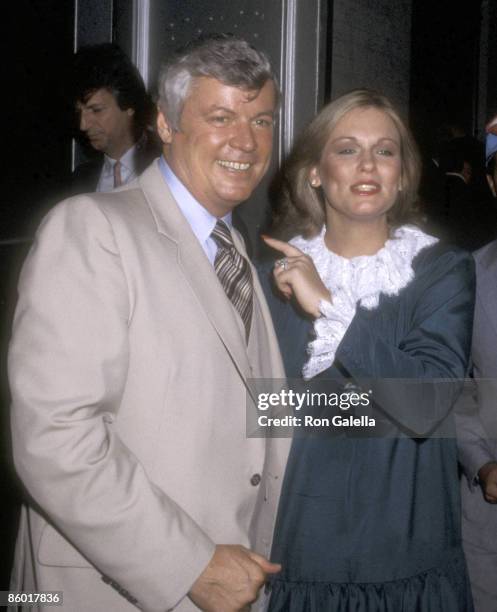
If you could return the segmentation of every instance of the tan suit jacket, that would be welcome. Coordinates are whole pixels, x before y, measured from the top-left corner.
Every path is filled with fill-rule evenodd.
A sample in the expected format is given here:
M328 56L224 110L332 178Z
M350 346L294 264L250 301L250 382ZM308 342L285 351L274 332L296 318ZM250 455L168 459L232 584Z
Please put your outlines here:
M246 438L246 410L255 409L245 385L248 377L283 377L283 371L277 343L263 294L256 279L252 328L247 349L242 324L222 288L209 261L173 199L155 162L134 184L112 193L77 196L58 205L44 220L22 272L9 358L9 374L13 400L12 423L15 466L33 501L23 509L11 587L26 590L63 590L65 611L144 609L150 611L197 609L185 595L210 560L216 543L239 543L269 554L288 441Z

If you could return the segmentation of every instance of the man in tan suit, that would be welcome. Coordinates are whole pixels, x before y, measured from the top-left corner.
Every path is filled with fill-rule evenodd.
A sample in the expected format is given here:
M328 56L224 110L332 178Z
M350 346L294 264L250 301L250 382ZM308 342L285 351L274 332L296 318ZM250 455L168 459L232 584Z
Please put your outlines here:
M23 510L11 588L17 591L63 591L64 611L181 610L232 611L246 609L269 574L280 569L267 561L288 444L283 441L245 437L246 410L253 407L246 379L283 376L281 361L267 307L254 271L243 256L243 245L230 227L231 210L249 196L268 168L278 90L267 59L244 41L220 37L204 41L175 60L161 75L158 129L165 151L134 184L110 193L78 196L61 203L44 219L22 272L9 359L9 373L13 399L12 423L15 464L28 493Z

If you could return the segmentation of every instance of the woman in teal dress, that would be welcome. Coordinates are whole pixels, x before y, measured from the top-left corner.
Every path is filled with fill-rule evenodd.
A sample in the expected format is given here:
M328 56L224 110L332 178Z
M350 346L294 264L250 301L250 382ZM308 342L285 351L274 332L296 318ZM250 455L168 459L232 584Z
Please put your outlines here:
M268 279L263 278L288 376L313 381L321 379L414 379L427 382L437 378L452 381L465 377L468 363L474 298L474 274L471 256L461 250L443 246L412 223L420 166L413 139L389 100L373 92L358 89L325 107L300 138L285 170L283 204L276 218L280 236L295 236L288 242L267 238L267 244L282 254ZM331 438L298 436L293 441L281 497L271 560L282 564L283 570L270 584L268 608L271 612L472 612L473 606L461 543L457 461L455 438L437 436L441 419L446 427L452 403L447 399L417 401L395 392L382 406L382 416L398 429L396 437L357 436L350 430Z

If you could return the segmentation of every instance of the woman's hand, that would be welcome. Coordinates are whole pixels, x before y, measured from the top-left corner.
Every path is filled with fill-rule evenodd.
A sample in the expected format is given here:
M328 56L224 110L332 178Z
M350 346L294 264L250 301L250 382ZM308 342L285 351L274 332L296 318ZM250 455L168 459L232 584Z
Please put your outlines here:
M274 268L274 278L279 291L288 299L293 296L305 312L317 318L321 315L319 308L319 303L322 299L332 302L332 296L322 281L311 258L295 247L283 241L265 236L261 236L266 244L272 248L283 253L285 257L277 261Z

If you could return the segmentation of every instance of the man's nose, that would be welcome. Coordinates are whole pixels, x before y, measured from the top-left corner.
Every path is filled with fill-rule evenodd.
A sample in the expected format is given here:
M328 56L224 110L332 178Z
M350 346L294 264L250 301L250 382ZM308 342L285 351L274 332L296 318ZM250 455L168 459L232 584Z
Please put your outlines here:
M80 130L84 132L88 130L89 129L89 125L90 123L88 115L86 112L82 111L81 113L80 111L79 122L79 126Z
M242 150L246 152L250 152L256 149L257 143L251 123L246 122L242 122L234 127L233 133L229 144L234 148Z

